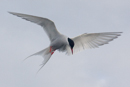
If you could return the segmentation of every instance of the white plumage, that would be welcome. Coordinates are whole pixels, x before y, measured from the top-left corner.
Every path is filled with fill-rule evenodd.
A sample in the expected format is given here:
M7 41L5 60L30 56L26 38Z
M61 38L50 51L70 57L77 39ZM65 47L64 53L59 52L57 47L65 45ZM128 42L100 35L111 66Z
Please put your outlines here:
M55 50L59 50L60 51L65 52L69 55L70 55L74 53L78 52L85 49L91 48L95 48L100 46L106 44L119 36L123 32L113 32L97 33L93 33L87 34L87 33L79 35L79 36L72 38L70 38L58 32L54 23L54 22L46 18L39 17L25 14L10 12L8 13L10 13L17 16L29 21L30 21L39 25L43 27L43 28L47 34L49 38L51 43L50 42L50 46L45 49L34 54L28 57L30 57L34 55L41 55L44 59L43 64L42 62L42 67L40 69L43 67L50 58L52 54L53 54Z

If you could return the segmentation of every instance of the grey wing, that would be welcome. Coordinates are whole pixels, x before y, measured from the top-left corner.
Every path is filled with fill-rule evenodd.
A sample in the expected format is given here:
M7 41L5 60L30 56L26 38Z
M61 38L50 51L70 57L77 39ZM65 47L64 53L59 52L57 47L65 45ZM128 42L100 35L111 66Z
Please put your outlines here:
M54 22L53 22L50 20L46 18L39 17L25 14L18 13L10 12L8 13L15 15L24 19L30 21L39 25L43 27L48 36L50 40L51 41L57 37L57 35L61 34L57 31L57 30L55 26Z
M82 50L89 48L95 48L100 46L106 44L119 36L121 36L119 35L123 32L107 32L105 33L97 33L83 34L73 38L71 38L74 42L75 44L73 49L74 53L75 53Z

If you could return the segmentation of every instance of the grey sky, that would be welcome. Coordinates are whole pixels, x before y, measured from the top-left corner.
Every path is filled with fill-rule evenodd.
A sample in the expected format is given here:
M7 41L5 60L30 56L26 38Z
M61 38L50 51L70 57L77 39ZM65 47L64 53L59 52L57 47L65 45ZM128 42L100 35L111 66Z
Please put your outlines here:
M130 85L130 53L129 55L130 49L130 40L128 39L130 36L130 0L76 0L78 1L72 0L13 0L1 0L0 3L0 39L1 43L0 48L0 70L1 68L0 77L0 87L129 87ZM39 66L43 60L42 57L37 56L33 57L22 63L22 60L28 56L47 47L49 43L49 40L46 34L41 27L35 24L22 19L12 15L7 12L9 11L23 13L48 18L55 22L57 29L62 33L70 37L74 37L83 33L114 32L123 32L122 36L113 41L108 44L95 49L89 49L78 53L72 56L68 56L64 53L60 53L56 51L49 61L38 74L35 78L35 74L40 67Z

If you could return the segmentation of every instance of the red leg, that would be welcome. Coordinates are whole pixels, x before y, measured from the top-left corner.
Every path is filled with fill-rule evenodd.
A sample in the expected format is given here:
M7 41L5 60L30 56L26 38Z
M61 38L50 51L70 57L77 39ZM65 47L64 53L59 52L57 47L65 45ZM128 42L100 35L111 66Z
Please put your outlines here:
M55 49L52 53L51 51L51 56L55 51Z
M52 46L50 46L50 51L51 53Z
M51 54L52 55L54 52L51 53Z

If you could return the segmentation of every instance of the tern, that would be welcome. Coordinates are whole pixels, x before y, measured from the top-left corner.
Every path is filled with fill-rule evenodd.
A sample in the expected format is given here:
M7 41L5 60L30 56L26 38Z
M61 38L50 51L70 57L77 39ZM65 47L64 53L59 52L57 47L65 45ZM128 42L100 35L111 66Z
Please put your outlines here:
M78 52L85 49L91 48L95 48L108 43L109 42L121 35L122 32L112 32L96 33L85 33L73 38L70 38L62 34L57 30L55 25L54 22L49 19L41 17L34 16L32 15L18 13L12 12L8 12L11 14L15 15L24 19L28 21L30 21L37 24L41 26L47 34L50 40L50 44L49 47L46 48L40 51L29 56L30 57L36 55L41 55L44 59L43 64L42 62L42 67L40 69L44 66L56 50L63 52L66 52L66 54L71 55L74 53Z

